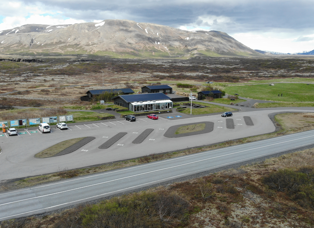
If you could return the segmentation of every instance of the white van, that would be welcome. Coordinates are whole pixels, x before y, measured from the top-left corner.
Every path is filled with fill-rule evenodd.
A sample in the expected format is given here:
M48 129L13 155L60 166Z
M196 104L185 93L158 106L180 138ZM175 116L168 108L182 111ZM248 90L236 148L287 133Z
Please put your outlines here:
M49 124L45 123L40 123L39 125L39 129L42 133L47 132L49 132L50 134L51 130Z

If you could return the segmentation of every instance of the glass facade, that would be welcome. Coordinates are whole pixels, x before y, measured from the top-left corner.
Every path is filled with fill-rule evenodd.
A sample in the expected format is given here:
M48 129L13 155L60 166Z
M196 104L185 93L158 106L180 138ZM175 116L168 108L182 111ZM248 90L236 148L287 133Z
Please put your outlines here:
M159 110L163 110L170 109L174 106L173 105L172 101L168 100L170 101L164 101L154 102L148 103L150 102L135 102L130 104L130 110L136 112L146 111Z

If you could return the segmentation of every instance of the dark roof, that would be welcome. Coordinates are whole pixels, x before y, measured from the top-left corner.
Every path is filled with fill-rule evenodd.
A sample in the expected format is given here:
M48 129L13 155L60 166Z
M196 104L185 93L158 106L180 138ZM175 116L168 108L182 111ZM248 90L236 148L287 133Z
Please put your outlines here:
M143 86L148 88L151 89L171 89L173 88L167 85L155 85L153 86Z
M214 94L218 94L222 93L222 92L218 90L215 90L211 91L204 91L198 92L204 94L205 95Z
M169 100L170 98L163 93L147 93L149 94L144 94L126 95L121 95L117 96L128 102L135 102L144 101L161 100ZM116 96L114 99L117 98Z
M125 94L135 93L134 92L132 89L128 88L123 88L125 89L107 89L95 90L91 90L87 91L87 93L91 93L93 95L99 95L106 92L121 92Z

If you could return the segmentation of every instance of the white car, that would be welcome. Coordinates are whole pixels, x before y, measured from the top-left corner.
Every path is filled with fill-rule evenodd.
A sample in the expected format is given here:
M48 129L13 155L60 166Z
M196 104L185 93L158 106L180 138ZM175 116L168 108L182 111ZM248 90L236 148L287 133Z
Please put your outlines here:
M38 129L39 127L39 129L42 133L47 132L51 133L49 132L51 132L50 125L46 123L40 123Z
M68 128L67 124L62 122L63 123L58 123L57 125L57 129L58 127L60 130L67 129L68 129Z
M14 128L9 128L7 131L7 132L9 136L16 135L18 134L16 129Z

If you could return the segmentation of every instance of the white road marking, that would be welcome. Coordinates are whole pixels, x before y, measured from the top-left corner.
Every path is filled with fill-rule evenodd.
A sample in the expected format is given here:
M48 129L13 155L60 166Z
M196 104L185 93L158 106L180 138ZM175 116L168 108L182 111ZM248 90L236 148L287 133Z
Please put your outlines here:
M164 130L164 128L159 128L159 130Z
M88 125L84 124L86 127L90 128Z
M219 126L216 128L224 128L220 126Z
M108 127L109 126L103 123L100 124L102 124Z
M8 138L8 137L7 133L4 133L7 138Z
M124 144L117 144L117 146L124 146Z
M99 126L95 124L92 125L94 125L99 128Z
M243 125L241 124L236 124L239 125Z
M29 131L26 129L24 130L30 135L31 135Z
M101 138L108 138L108 136L104 136Z
M87 152L88 152L88 150L83 149L80 151Z
M108 122L114 125L117 125L111 122Z
M151 141L155 141L155 139L148 139Z
M245 150L224 155L207 159L199 160L202 161L209 160L215 158L236 154L256 149L264 148L269 146L270 147L279 144L283 144L292 141L296 141L302 139L314 137L313 135L312 135L301 138L295 139L294 139L281 142L267 145L259 147L253 148L252 148ZM69 181L64 181L35 187L33 188L41 188L49 186L57 185L62 184L66 182L73 182L77 180L67 180ZM94 178L100 176L107 175L105 174L96 174L96 175L84 177L80 178L80 181L91 178ZM159 161L159 163L164 163L169 162L173 163L175 159L176 160L182 159L182 157L178 157L180 158L176 158L169 160ZM116 171L112 171L111 174L115 173L124 172L126 171L122 170L118 170ZM199 156L199 154L195 154L193 155L189 155L190 159L192 157ZM138 168L138 167L135 166L128 169L130 170ZM7 194L6 193L4 193L1 194L2 196ZM126 179L131 177L125 177ZM52 193L55 194L59 194L57 193ZM70 191L72 190L68 190L66 191ZM11 193L7 193L8 194L10 194ZM149 171L152 172L154 171ZM1 207L1 203L0 205ZM1 221L1 217L0 219Z
M78 129L82 129L76 125L75 125Z
M138 134L138 132L131 132L134 134Z

